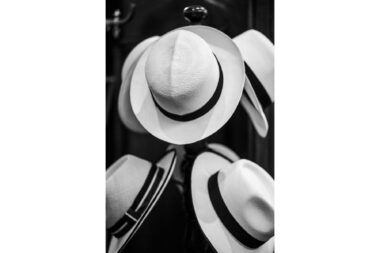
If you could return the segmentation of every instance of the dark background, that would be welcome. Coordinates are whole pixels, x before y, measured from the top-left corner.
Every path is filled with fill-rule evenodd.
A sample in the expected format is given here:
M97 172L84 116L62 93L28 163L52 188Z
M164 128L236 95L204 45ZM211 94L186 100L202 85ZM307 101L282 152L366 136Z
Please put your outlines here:
M106 18L111 18L115 9L120 9L122 18L128 11L130 2L135 2L136 6L133 19L121 27L121 33L118 39L114 39L109 31L106 36L106 168L120 157L126 154L132 154L150 161L156 161L162 155L168 144L148 134L139 134L131 132L121 123L117 109L117 101L121 80L120 76L122 65L129 51L137 44L145 38L156 35L161 35L175 28L189 24L184 20L182 12L185 6L200 4L208 9L208 17L202 24L214 27L233 37L251 28L255 29L261 32L274 42L274 0L226 0L222 1L214 0L193 1L177 0L137 0L133 1L123 0L106 0ZM185 222L181 196L174 184L171 181L153 210L127 247L125 252L137 252L141 253L150 252L183 252L183 234ZM208 142L222 143L232 149L242 158L246 158L255 162L267 171L274 178L274 104L265 110L269 125L269 135L264 139L258 136L240 104L234 115L224 127L207 139Z

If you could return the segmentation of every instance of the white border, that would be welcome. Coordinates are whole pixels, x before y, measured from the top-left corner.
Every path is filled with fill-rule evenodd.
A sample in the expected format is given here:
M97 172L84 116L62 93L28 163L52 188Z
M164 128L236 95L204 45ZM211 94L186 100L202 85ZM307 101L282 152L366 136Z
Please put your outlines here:
M0 29L1 33L0 60L0 113L1 117L0 132L0 164L1 172L0 195L1 206L0 225L1 235L0 252L105 252L105 75L105 10L103 1L37 1L2 1L0 5Z
M276 105L276 137L275 150L276 198L276 252L380 252L378 240L380 221L379 189L380 171L379 157L380 101L379 58L380 60L379 5L377 1L294 1L276 1L275 59L276 63L275 87Z
M3 1L0 5L1 44L0 49L0 158L1 177L0 190L1 208L0 223L1 237L0 252L105 252L104 216L105 112L104 65L105 47L104 2L84 1L36 1ZM276 61L276 154L276 252L379 252L378 231L380 226L379 187L379 108L380 81L379 74L380 44L379 31L380 18L378 1L289 1L276 1L275 57Z

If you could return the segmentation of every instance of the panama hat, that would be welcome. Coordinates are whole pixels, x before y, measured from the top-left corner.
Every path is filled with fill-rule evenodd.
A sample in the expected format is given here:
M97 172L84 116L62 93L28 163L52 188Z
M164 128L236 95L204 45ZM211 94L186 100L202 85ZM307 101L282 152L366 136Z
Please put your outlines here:
M243 95L245 102L242 101L242 105L247 112L255 128L260 136L264 137L267 135L268 127L268 123L262 108L266 108L274 102L274 46L272 42L261 33L255 30L251 29L235 37L233 40L239 49L243 57L245 66L245 70L248 81L245 86ZM251 104L247 103L250 99Z
M267 134L269 126L261 104L262 101L266 107L273 101L274 80L273 44L263 35L259 32L254 30L250 30L237 36L233 40L238 47L242 52L242 56L245 61L246 72L250 78L246 78L243 92L240 103L246 112L259 135L265 137ZM148 133L137 119L132 110L130 100L130 85L133 71L139 58L145 50L157 40L160 36L155 36L146 39L140 43L130 52L123 65L122 70L122 84L119 95L118 108L121 120L126 127L132 131L139 133ZM254 69L258 76L263 82L265 86L258 80L252 69ZM271 99L266 94L266 89L271 90ZM253 87L255 87L261 98L260 102ZM254 86L251 84L250 79L254 82Z
M210 151L206 151L198 156L194 162L191 177L191 192L194 209L197 220L204 234L217 253L272 253L274 249L274 181L263 169L253 162L243 159L233 162Z
M233 114L240 100L243 91L245 78L243 59L238 48L228 36L216 29L205 26L197 25L195 26L188 26L176 29L164 35L143 53L136 65L132 77L130 92L132 109L142 126L150 133L161 140L175 144L186 144L195 142L203 139L214 133L222 127Z
M135 132L140 133L146 133L146 131L141 125L134 114L131 107L130 96L130 85L132 74L138 60L144 51L153 43L160 37L154 36L146 39L141 42L136 46L132 50L128 55L123 65L121 75L122 84L121 85L118 100L118 110L120 118L123 124L129 129Z
M251 29L233 38L233 40L239 49L244 59L246 73L252 84L251 88L255 91L260 102L264 109L274 102L274 45L268 38L258 31Z
M176 150L169 150L158 163L154 164L147 161L131 155L125 155L110 166L106 173L106 229L112 234L108 253L121 252L126 244L129 242L146 218L161 195L167 184L171 176L175 166L176 160Z

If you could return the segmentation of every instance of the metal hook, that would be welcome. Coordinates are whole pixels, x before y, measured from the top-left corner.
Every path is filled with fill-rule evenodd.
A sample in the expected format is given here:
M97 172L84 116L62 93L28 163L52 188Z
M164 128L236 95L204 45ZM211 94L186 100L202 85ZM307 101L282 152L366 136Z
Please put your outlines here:
M107 19L106 22L106 31L112 31L113 36L116 40L119 36L121 31L121 26L131 21L133 17L136 4L134 3L130 3L127 15L123 18L120 18L121 14L121 11L118 9L115 10L113 14L113 18L111 19Z

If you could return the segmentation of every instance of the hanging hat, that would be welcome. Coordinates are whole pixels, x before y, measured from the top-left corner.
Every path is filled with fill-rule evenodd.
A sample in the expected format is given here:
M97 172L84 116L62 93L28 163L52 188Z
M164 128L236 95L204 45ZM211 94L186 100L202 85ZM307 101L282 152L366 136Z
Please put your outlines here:
M167 184L172 174L176 161L176 154L175 150L169 150L157 164L152 164L147 161L131 155L124 156L115 162L106 172L106 228L112 235L108 253L121 252L123 248L129 241L144 221L161 195Z
M138 61L132 77L131 88L131 102L133 111L141 124L148 132L160 139L173 144L188 144L204 139L219 130L233 114L241 98L245 79L243 59L238 48L229 37L220 31L210 27L197 25L183 27L172 31L164 35L150 47L146 50Z
M212 152L204 152L198 156L194 162L191 178L191 192L193 204L197 220L203 232L211 244L218 253L272 253L274 250L274 181L263 169L253 162L244 159L233 162Z
M239 49L245 62L245 67L246 73L252 85L251 87L255 92L263 108L267 107L274 102L274 45L268 38L258 31L251 29L235 37L233 40Z
M252 103L242 102L243 107L247 112L255 128L260 136L264 137L267 135L268 125L265 115L263 112L262 108L266 108L274 102L274 46L272 42L261 33L255 30L249 30L237 36L233 40L238 47L242 55L245 62L245 70L249 83L246 83L244 93L245 98L249 98Z
M120 89L118 100L118 109L120 118L123 124L129 129L135 132L140 133L146 133L146 131L141 125L134 114L131 107L130 96L130 85L132 74L138 60L146 49L160 37L154 36L148 38L141 42L135 47L132 50L127 57L123 65L121 75L122 83Z

